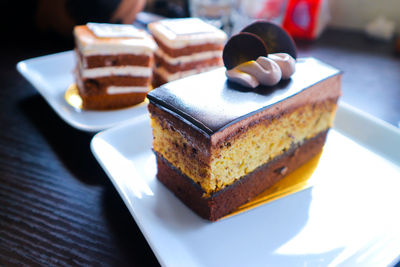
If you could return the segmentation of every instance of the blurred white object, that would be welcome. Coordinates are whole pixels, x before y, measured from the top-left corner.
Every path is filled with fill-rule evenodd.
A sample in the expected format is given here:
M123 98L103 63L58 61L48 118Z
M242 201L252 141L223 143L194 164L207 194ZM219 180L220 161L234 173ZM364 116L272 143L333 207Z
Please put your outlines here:
M208 23L229 33L231 25L230 19L231 11L233 0L189 0L189 8L191 17L197 17L202 19Z
M232 23L233 25L232 34L240 32L244 27L253 22L260 19L265 19L276 24L281 25L285 13L288 0L235 0L232 11Z
M328 25L338 28L365 31L366 25L378 16L384 17L395 22L396 25L400 25L400 17L399 13L400 9L400 1L398 0L330 0L330 8L332 16L332 19ZM396 27L396 33L400 34L400 27Z
M380 16L380 17L375 18L374 20L367 24L365 30L368 35L375 38L383 40L391 40L394 34L395 28L395 22Z

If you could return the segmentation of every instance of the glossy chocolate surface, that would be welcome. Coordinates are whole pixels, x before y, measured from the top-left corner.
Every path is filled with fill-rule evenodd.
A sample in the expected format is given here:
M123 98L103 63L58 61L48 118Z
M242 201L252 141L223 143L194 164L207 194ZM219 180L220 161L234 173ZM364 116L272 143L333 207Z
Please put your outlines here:
M172 114L183 119L190 125L210 136L241 120L266 109L272 108L276 104L296 95L317 83L330 77L340 74L339 70L328 65L314 58L303 58L297 60L296 67L296 71L289 80L283 81L272 87L259 87L252 89L228 82L225 73L226 68L221 68L168 83L148 93L148 100L154 104Z

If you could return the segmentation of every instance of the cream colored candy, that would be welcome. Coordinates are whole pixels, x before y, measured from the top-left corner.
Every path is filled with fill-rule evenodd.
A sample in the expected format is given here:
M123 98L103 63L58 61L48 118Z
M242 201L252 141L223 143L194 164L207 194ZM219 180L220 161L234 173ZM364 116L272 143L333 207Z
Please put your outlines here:
M271 86L276 84L281 80L282 74L281 70L278 64L276 63L272 60L266 57L261 56L257 58L256 63L257 63L261 66L260 70L264 72L256 71L255 70L254 74L260 83L261 84Z
M241 71L236 68L229 70L226 71L226 74L230 81L235 82L242 85L246 87L256 88L259 84L259 83L255 77L247 73Z
M236 82L244 86L255 88L260 84L268 86L272 86L276 84L280 81L282 73L279 66L272 60L265 57L259 57L255 62L254 60L243 63L232 69L227 71L226 74L229 80Z
M282 79L288 79L292 76L295 71L296 62L294 58L288 54L286 53L277 53L273 54L269 54L268 57L278 64L281 70L282 74Z
M240 84L244 86L249 87L255 88L260 84L268 86L272 86L278 83L282 79L288 79L292 76L295 71L296 62L295 59L288 54L284 53L274 53L276 54L271 54L267 57L259 56L255 62L254 60L243 63L232 69L226 72L227 77L232 81Z

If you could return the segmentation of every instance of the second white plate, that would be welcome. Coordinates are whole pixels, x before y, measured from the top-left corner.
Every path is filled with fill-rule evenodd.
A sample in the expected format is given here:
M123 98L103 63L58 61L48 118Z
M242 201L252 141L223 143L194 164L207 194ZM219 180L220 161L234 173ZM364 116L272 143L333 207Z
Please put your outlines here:
M357 111L342 103L338 110L335 127L330 132L317 168L312 175L315 186L226 219L212 223L200 218L183 204L155 178L156 166L154 155L151 150L152 135L148 118L107 130L96 135L91 142L91 149L115 186L160 262L164 266L361 266L388 266L400 255L400 215L398 211L400 200L400 131L389 125Z
M118 110L106 111L89 111L76 109L69 105L64 99L64 95L69 86L74 82L73 75L73 70L75 67L75 58L73 50L59 53L30 59L22 61L17 64L17 69L39 92L58 115L71 126L83 131L95 132L109 128L135 119L147 113L147 106L145 103L128 108Z

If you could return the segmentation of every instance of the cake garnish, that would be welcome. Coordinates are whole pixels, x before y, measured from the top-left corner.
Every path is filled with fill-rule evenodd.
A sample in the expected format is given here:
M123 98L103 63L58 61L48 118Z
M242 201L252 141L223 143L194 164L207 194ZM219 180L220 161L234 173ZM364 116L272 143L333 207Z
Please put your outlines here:
M263 40L267 47L269 54L276 53L286 53L290 55L295 59L297 58L297 50L295 44L293 40L290 36L284 29L277 25L273 23L267 21L259 20L245 27L245 28L240 31L254 34Z
M259 85L270 86L276 85L282 79L289 79L295 71L296 48L292 39L282 28L272 23L265 21L258 21L244 28L240 33L235 35L230 38L224 48L223 55L223 60L227 70L226 75L230 81L235 82L244 86L254 88L258 87Z
M198 18L180 18L178 19L169 19L161 20L160 23L167 28L173 33L176 35L201 34L199 33L212 33L216 31L215 27Z
M223 59L225 67L229 70L239 65L248 61L255 60L260 56L268 56L267 49L264 42L256 35L249 33L240 33L231 37L226 44L223 51Z
M279 65L272 60L267 57L261 56L254 60L245 62L230 70L226 70L226 74L229 80L240 84L244 86L254 88L260 85L271 86L277 84L281 80L282 72L280 69Z
M290 78L293 74L295 71L296 61L293 57L286 53L273 53L275 54L270 54L269 53L268 58L272 60L279 65L280 69L282 73L282 79L287 80L285 79L290 79Z
M120 24L98 23L94 23L90 22L85 25L99 38L144 38L147 34L142 30L137 29L137 28L130 24Z

